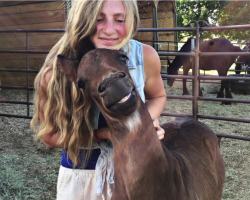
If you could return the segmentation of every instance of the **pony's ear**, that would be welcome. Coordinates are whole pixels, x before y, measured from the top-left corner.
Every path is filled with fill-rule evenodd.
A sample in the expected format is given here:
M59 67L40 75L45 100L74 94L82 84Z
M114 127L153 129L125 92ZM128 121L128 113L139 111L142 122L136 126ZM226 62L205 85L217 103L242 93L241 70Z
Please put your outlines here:
M94 44L91 40L90 37L87 37L85 38L81 41L79 43L77 49L77 57L80 61L84 55L90 51L94 49L95 49L95 45Z
M65 74L67 77L69 81L74 82L76 81L77 77L77 71L78 63L72 60L68 59L63 56L59 54L60 55L57 55L58 60L57 65L58 68L60 69L61 73Z

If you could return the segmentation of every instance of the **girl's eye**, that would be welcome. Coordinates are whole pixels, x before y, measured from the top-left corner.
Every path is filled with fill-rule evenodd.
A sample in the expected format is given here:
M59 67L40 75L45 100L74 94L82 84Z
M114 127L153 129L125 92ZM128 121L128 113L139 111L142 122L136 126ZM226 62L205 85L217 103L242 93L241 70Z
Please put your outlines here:
M105 20L103 18L99 18L98 20L97 18L97 22L103 22Z
M116 19L118 20L114 20L119 23L124 23L126 21L123 19Z

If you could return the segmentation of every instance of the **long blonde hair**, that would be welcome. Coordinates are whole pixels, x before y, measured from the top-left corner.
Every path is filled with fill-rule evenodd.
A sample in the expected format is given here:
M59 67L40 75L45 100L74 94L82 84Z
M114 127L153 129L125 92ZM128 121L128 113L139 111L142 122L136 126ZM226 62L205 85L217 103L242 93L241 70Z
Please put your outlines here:
M65 75L61 74L57 67L57 55L60 54L68 58L80 60L79 55L79 47L84 39L89 38L96 33L96 22L101 10L104 0L77 0L74 1L66 22L66 27L64 35L62 37L49 52L40 71L36 77L34 85L35 89L34 103L35 111L31 123L31 129L36 133L36 141L54 129L60 131L60 137L56 144L59 146L67 149L68 155L75 165L84 165L91 154L93 135L93 129L89 120L91 114L89 111L91 102L87 94L76 87L74 83L68 81ZM139 15L136 0L121 0L125 6L126 12L126 30L127 36L117 48L120 48L125 45L129 45L129 41L135 34L137 30L139 22ZM42 103L39 94L39 90L41 90L41 84L44 80L44 76L49 67L52 71L52 76L47 86L46 97L46 102ZM79 159L80 148L84 146L90 149L86 154L84 162ZM42 124L40 123L39 112L42 108L40 107L44 107L44 120ZM82 142L84 141L89 141L86 143Z

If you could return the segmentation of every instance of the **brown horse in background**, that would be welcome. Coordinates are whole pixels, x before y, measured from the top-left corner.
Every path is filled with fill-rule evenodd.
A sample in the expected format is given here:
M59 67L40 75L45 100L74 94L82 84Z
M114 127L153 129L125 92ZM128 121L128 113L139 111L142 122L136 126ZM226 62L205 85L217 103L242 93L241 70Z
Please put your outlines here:
M230 67L235 61L238 56L221 55L215 56L201 56L199 59L199 69L204 70L217 70L219 76L227 76L227 73ZM217 38L206 41L200 43L199 50L202 52L241 52L240 48L231 44L229 40L222 38ZM187 75L189 70L192 68L192 63L189 56L181 56L177 55L171 64L168 60L168 66L167 73L170 75L178 75L178 71L181 66L183 66L183 75ZM229 83L225 80L221 80L221 87L219 92L217 96L219 98L224 98L224 88L226 93L225 98L233 98L229 88ZM191 52L191 37L182 47L179 52ZM186 79L183 79L183 95L188 95L189 93L186 86ZM167 83L170 86L172 86L175 79L173 78L168 78ZM200 94L202 97L202 93L200 89Z
M211 129L203 123L187 118L167 123L162 126L166 133L164 140L159 141L151 117L145 105L140 98L129 72L126 63L127 58L125 54L116 50L100 49L96 49L86 54L82 59L79 65L74 62L59 56L58 66L62 73L66 74L69 80L73 80L82 91L86 98L90 97L96 103L106 120L111 134L111 141L113 145L115 177L115 186L111 200L221 200L225 173L224 163L219 149L217 137Z

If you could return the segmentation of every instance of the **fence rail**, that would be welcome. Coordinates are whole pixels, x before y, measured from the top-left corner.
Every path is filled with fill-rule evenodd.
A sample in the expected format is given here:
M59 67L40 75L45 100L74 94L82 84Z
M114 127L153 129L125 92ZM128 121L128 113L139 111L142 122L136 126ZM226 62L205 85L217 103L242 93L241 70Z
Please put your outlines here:
M167 113L162 113L162 116L168 116L179 117L188 116L192 117L198 121L198 118L205 119L210 119L232 121L237 122L250 123L250 120L246 119L238 119L226 117L203 115L198 115L198 101L224 101L231 102L244 103L249 104L250 100L233 99L219 98L215 98L199 97L199 81L204 80L245 80L249 81L250 79L249 77L226 77L204 76L199 76L199 64L198 60L200 56L227 55L249 55L249 52L205 52L199 52L199 40L196 40L195 47L195 51L185 53L175 52L164 52L160 51L158 52L159 56L177 56L175 55L190 56L195 59L195 64L193 68L193 75L188 75L186 76L182 75L178 75L178 76L162 74L163 79L170 77L181 79L191 79L193 83L194 90L192 96L167 95L169 99L177 99L188 100L192 101L192 115L185 114ZM14 104L18 104L27 105L27 115L20 115L8 114L0 113L0 116L11 117L24 118L31 119L29 106L33 105L33 102L29 102L29 91L33 90L33 87L30 87L29 78L29 74L34 73L38 73L38 70L29 69L29 58L28 60L30 54L46 54L50 51L33 50L29 50L29 33L45 33L60 32L62 33L66 30L62 29L47 29L39 30L35 29L33 30L27 29L29 30L0 30L0 36L2 32L3 33L19 33L21 32L26 33L26 50L0 50L0 54L11 53L15 53L26 54L27 64L27 69L11 69L1 68L0 72L18 72L27 74L27 86L16 86L0 85L0 89L21 89L27 91L27 102L17 101L12 101L0 100L0 103ZM159 32L182 31L196 31L196 38L199 38L200 31L222 30L243 29L250 29L250 24L246 25L225 26L221 27L200 27L199 25L200 21L192 21L189 23L194 23L196 27L168 28L142 28L137 31L142 32ZM226 137L236 139L246 140L250 141L250 137L244 137L240 136L217 133L217 137ZM179 44L175 41L166 41L169 46L170 42Z

